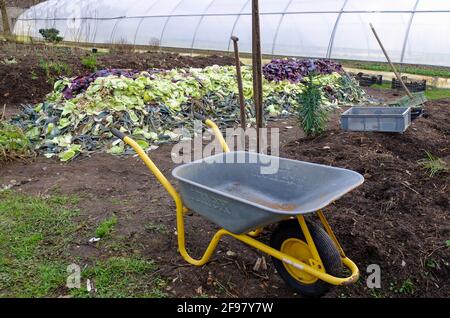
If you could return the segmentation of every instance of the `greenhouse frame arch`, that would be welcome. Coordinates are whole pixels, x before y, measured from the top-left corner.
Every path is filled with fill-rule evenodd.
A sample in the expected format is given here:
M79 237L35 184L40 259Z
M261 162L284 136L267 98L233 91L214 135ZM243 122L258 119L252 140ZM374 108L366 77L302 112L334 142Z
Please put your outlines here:
M374 24L394 62L400 63L450 66L450 43L446 35L450 34L450 1L430 0L320 0L260 0L262 51L264 55L309 57L371 61L385 61L384 57L369 27L370 22ZM245 53L251 53L251 0L150 0L144 1L94 0L83 0L75 2L71 0L50 0L32 7L19 17L14 28L15 35L39 38L39 28L57 28L66 41L106 44L119 44L147 45L190 50L231 51L233 47L230 39L231 35L239 36L241 50Z

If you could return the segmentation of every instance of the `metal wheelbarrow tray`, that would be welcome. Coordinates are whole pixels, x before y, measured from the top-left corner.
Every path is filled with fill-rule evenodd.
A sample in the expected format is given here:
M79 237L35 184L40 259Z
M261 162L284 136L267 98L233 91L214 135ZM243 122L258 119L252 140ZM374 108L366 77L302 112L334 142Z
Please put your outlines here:
M230 152L217 155L178 167L173 171L173 175L179 182L179 191L185 206L225 229L236 234L242 234L297 215L313 213L322 209L363 183L364 179L360 174L349 170L316 164L245 152ZM274 174L261 174L261 169L269 166L268 162L278 162L273 160L278 160L279 168Z
M331 285L348 285L356 282L359 277L359 270L356 264L347 257L321 209L362 183L364 179L360 174L348 170L245 152L231 152L217 125L206 119L205 124L212 129L225 154L218 155L178 167L172 173L180 182L179 191L173 186L137 142L112 127L111 133L132 147L175 202L176 214L178 249L184 260L195 266L203 266L210 260L222 237L230 236L271 256L277 271L283 280L296 291L307 296L322 296ZM202 257L198 259L191 257L186 246L184 217L189 209L195 211L222 227L215 233ZM269 245L256 239L264 230L264 224L279 223L272 232ZM322 226L307 221L303 214L314 213L319 219ZM351 272L347 277L341 277L342 264ZM292 219L284 222L277 222L285 219Z

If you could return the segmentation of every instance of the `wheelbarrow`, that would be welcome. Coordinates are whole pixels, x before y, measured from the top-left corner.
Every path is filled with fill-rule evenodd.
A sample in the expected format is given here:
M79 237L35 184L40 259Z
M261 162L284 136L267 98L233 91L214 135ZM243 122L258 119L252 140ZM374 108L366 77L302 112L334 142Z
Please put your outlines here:
M220 154L180 166L173 170L173 175L179 182L179 193L138 144L117 129L111 129L112 133L132 147L176 203L177 231L179 251L183 258L191 265L202 266L209 261L222 237L230 236L271 256L276 270L285 282L297 292L305 296L317 297L323 295L333 285L348 285L356 282L359 277L358 267L345 254L325 217L322 209L363 183L365 179L359 174L349 170L246 152L231 152L226 143L218 127L209 119L204 123L213 131L224 152ZM222 228L213 237L203 256L199 259L195 259L189 255L186 247L184 217L188 211L196 212ZM269 246L256 239L263 231L264 227L276 223L276 227L272 232ZM271 160L279 160L279 166L276 173L268 175L262 174L260 169ZM347 277L341 277L343 264L352 274ZM318 221L306 220L305 216L314 214L318 217Z

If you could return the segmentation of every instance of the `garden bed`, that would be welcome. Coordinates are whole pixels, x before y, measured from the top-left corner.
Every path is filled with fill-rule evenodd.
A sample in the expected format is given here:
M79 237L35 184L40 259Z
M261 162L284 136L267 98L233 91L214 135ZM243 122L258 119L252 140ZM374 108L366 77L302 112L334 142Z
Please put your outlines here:
M76 48L58 47L50 47L42 44L32 45L0 42L0 90L0 106L7 105L8 113L13 113L20 103L38 103L43 101L45 96L54 89L52 83L59 75L66 76L89 74L92 70L82 64L83 59L90 56L90 51ZM170 69L180 67L204 67L215 64L220 65L234 65L234 59L230 57L210 56L203 56L193 57L174 54L154 52L138 53L128 50L117 49L109 53L99 53L96 65L97 69L114 68L146 70L153 68ZM15 59L15 64L6 64L1 62L11 58ZM47 75L45 63L50 69L50 79Z
M50 201L49 206L68 211L61 223L70 225L69 231L49 226L42 240L31 241L17 236L35 247L27 253L28 265L7 273L9 287L5 287L5 273L0 273L0 296L87 296L87 291L71 291L66 288L65 267L75 262L85 269L83 276L84 287L88 278L101 287L93 296L238 297L296 297L279 278L267 257L268 268L255 272L253 266L261 254L233 240L224 239L211 263L199 268L186 264L177 251L174 203L136 157L116 157L106 154L92 154L66 164L39 156L30 162L0 162L0 188L9 187L13 193L36 196ZM449 297L450 285L450 249L447 245L450 238L449 213L449 173L443 173L432 177L418 162L427 157L426 150L448 162L450 158L450 98L426 103L427 117L417 119L405 134L358 133L341 131L339 120L342 110L335 110L324 134L315 138L306 138L298 128L295 118L279 119L268 124L281 130L281 156L356 170L366 177L366 183L325 210L346 252L360 266L362 277L356 285L332 289L325 297ZM5 73L8 80L0 80L0 105L7 103L9 115L17 113L20 103L41 102L52 86L40 80L24 80L40 60L29 52L17 65L0 65L0 71ZM209 64L232 63L229 58L211 57L201 59L156 53L142 55L128 54L129 61L119 54L107 66L145 69L165 63L171 67L178 63L191 66L205 66ZM187 239L190 251L197 256L206 248L207 240L218 228L195 214L187 217ZM172 182L171 171L175 166L170 159L173 146L163 145L149 154ZM371 264L379 264L382 270L382 289L370 291L366 286L366 267ZM367 89L371 95L389 102L398 98L392 90ZM63 275L52 275L51 284L44 285L46 271L38 265L44 261L54 264L49 268ZM35 286L23 286L25 277L37 272L44 276L31 280ZM3 202L29 205L28 200L2 197ZM97 243L87 242L101 231L107 234ZM42 209L48 207L40 201L31 201ZM80 56L65 59L77 64ZM133 286L132 290L122 283L125 279ZM144 62L141 56L149 56L149 61ZM269 236L266 232L261 239L267 240Z
M362 271L361 282L354 286L333 289L326 297L448 297L449 285L449 248L445 245L450 236L449 218L448 174L432 178L418 165L418 161L426 157L425 150L432 151L434 155L448 160L450 153L450 101L427 103L429 118L418 119L404 135L342 132L339 128L338 113L334 114L325 135L314 139L297 137L301 134L297 128L285 129L296 124L294 120L272 122L271 126L281 127L283 145L281 156L353 169L365 175L366 183L359 189L347 195L325 211L350 257L356 260ZM270 261L268 270L253 273L252 268L260 254L234 241L226 239L211 263L201 268L189 267L177 253L174 206L169 197L138 159L113 157L104 153L63 165L56 160L40 158L29 164L9 163L0 170L0 184L8 184L14 179L17 185L12 189L21 193L47 195L57 193L79 196L77 224L81 226L75 237L64 249L68 263L76 259L83 264L92 264L112 256L137 256L155 261L159 268L158 273L167 283L167 296L280 297L295 297L274 272ZM194 255L198 256L217 227L198 216L187 217L188 243ZM117 219L117 224L109 237L94 245L87 242L94 234L96 226L103 220L110 218L114 214ZM379 264L382 269L382 290L369 291L365 285L366 274L365 268L370 264ZM165 145L150 154L165 174L171 178L170 172L175 166L170 160L171 146ZM70 292L62 287L47 294L60 297ZM88 278L95 280L95 274Z

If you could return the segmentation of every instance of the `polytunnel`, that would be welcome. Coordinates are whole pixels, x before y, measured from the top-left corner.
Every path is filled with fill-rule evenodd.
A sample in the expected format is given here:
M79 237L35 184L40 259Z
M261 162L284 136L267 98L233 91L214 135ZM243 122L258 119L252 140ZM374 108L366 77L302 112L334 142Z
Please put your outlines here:
M373 23L394 61L402 63L450 66L450 1L431 0L260 0L262 52L267 55L308 57L373 61L386 61L369 27L369 22ZM15 34L39 38L39 28L57 28L66 41L97 43L147 45L194 50L231 51L230 35L239 36L241 51L251 53L251 4L252 0L80 0L50 0L29 8L17 21L14 30Z

